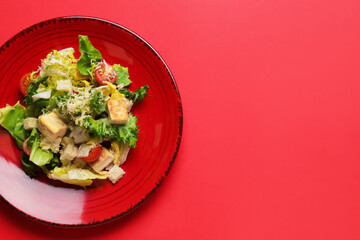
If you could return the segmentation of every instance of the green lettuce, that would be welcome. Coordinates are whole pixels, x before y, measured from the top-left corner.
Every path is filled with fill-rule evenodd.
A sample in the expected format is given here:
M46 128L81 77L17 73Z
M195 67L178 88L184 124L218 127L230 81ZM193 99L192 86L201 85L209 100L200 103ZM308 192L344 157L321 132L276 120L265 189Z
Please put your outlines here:
M40 99L29 105L26 109L26 116L29 117L34 117L36 118L41 115L48 105L49 103L49 99Z
M88 36L80 35L78 36L79 42L79 51L81 55L77 63L77 67L80 73L84 75L90 75L89 71L88 71L91 67L93 61L98 62L102 60L102 56L99 50L95 49L92 44L88 38Z
M65 80L70 79L73 85L77 86L80 77L77 68L76 60L74 56L74 49L70 48L68 48L58 51L54 50L47 55L46 58L41 60L42 64L41 65L41 70L38 77L48 76L47 83L52 87L56 87L58 80Z
M31 143L31 153L29 159L32 162L38 166L40 166L40 167L50 163L51 161L54 157L53 153L47 151L40 148L40 139L39 141L40 136L38 130L37 132L37 128L34 128L32 131L28 141L27 144L30 146Z
M22 152L21 156L21 160L25 173L31 177L35 177L41 170L41 168L33 163L34 162L29 161L29 156L23 152Z
M94 111L95 115L98 115L105 111L105 99L104 95L97 91L96 91L92 93L92 97L90 102L90 106L93 111Z
M102 139L107 139L109 138L116 139L121 142L125 143L129 142L129 147L135 148L138 137L137 133L138 131L136 123L137 123L137 118L130 113L128 122L125 124L110 124L108 118L103 118L96 120L90 117L85 118L82 125L89 133L95 137Z
M61 167L56 167L52 170L48 172L47 171L47 175L50 179L57 180L70 184L81 186L88 186L92 184L94 178L95 179L106 179L108 176L106 171L98 172L100 173L95 173L88 169L84 169L78 168L75 164L72 164Z
M145 85L141 87L134 92L131 91L125 88L122 88L120 91L120 93L124 94L126 98L130 100L135 103L142 101L144 98L144 96L150 96L147 93L148 89L149 91L149 86L147 85Z
M27 138L28 134L26 130L24 129L23 122L25 118L26 113L26 109L18 102L13 106L11 106L7 104L6 107L0 109L0 125L6 129L12 136L17 144L18 148L22 149L22 145L23 141Z
M32 96L36 94L38 89L41 83L42 84L46 84L46 82L48 78L48 76L46 76L42 78L35 82L31 82L28 88L27 93L23 102L28 106L35 102L32 97Z
M49 163L45 165L45 167L47 170L51 170L55 168L56 167L62 166L61 165L61 161L58 159L60 158L54 157Z
M115 64L112 66L117 73L117 78L115 82L117 85L122 84L123 84L124 87L130 85L132 82L129 78L128 68L126 67L122 67L122 66L118 64Z

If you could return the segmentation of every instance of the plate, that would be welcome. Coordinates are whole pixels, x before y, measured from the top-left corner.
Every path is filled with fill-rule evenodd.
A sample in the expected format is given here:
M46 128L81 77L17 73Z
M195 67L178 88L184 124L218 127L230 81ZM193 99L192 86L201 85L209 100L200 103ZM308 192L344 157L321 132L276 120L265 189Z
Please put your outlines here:
M130 30L115 23L96 18L75 16L52 19L34 25L22 31L13 37L0 48L0 107L4 107L7 103L12 105L23 98L18 87L21 76L37 68L40 64L40 59L44 59L50 51L73 47L78 53L78 35L87 35L93 44L102 54L108 63L118 63L128 68L132 83L130 89L134 90L147 83L150 88L148 98L134 106L132 113L138 116L139 138L136 149L131 149L126 163L122 167L127 174L114 186L109 180L98 182L88 189L56 184L46 179L32 179L25 174L21 167L20 151L11 137L4 129L0 128L0 194L5 201L22 213L41 222L65 226L83 226L104 223L125 215L138 207L154 193L167 175L176 157L180 144L182 129L182 110L179 92L171 72L159 54L142 38Z

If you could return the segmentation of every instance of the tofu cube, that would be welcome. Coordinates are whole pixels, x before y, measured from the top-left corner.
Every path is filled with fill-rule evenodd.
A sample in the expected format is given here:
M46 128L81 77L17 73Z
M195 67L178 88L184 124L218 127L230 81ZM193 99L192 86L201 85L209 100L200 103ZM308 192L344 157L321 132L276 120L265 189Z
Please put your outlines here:
M36 127L37 125L37 120L38 122L37 118L29 117L27 118L25 118L24 121L24 127L26 130L30 130Z
M47 138L52 141L56 140L56 138L63 137L65 134L67 130L67 126L54 111L50 113L45 115L43 115L39 117L37 125L40 132Z
M59 80L58 79L57 84L56 90L61 91L66 91L71 92L72 90L72 85L71 80Z
M112 163L114 159L114 157L106 148L102 148L102 152L98 160L97 160L93 162L88 164L92 167L92 169L97 172L98 172L102 171L105 167Z
M108 173L108 177L110 181L114 184L117 182L124 176L125 172L123 169L116 165L114 165L110 170Z
M109 115L110 124L123 124L127 123L128 119L127 105L124 99L118 99L116 100L108 100L107 103L107 107Z

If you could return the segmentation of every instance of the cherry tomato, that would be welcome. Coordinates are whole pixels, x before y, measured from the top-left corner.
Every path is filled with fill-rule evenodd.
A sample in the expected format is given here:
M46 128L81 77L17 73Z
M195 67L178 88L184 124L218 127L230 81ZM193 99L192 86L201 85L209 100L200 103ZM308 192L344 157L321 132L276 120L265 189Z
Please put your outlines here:
M27 143L28 139L26 139L23 143L22 148L23 146L23 150L29 157L31 152L31 147L27 145Z
M27 94L27 90L29 86L31 81L30 78L30 73L28 73L24 75L20 80L20 90L23 95L26 95Z
M87 157L82 157L81 159L86 162L93 162L99 158L102 152L102 148L101 145L97 145L96 147L92 149Z
M27 94L27 90L31 82L34 82L30 79L31 73L28 73L24 75L20 80L20 90L23 95L26 95ZM34 73L36 74L33 76L37 77L38 75L38 73Z
M103 61L99 63L94 72L95 74L95 79L102 85L106 85L106 82L114 83L116 81L117 77L117 72L109 65L104 61Z

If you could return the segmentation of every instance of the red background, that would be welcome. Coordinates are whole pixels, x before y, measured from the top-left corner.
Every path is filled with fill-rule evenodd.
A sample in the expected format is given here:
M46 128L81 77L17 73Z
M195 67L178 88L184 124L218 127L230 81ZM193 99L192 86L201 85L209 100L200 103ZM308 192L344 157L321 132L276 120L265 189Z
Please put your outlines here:
M49 226L28 220L0 200L0 232L2 238L13 239L81 238L90 239L360 239L360 68L360 2L347 0L272 0L245 0L121 1L37 1L2 1L0 13L0 45L21 30L40 21L60 16L77 15L93 16L113 21L134 31L150 43L166 61L175 77L182 97L184 116L183 138L177 160L161 187L144 205L126 217L101 226L79 229L66 229Z

